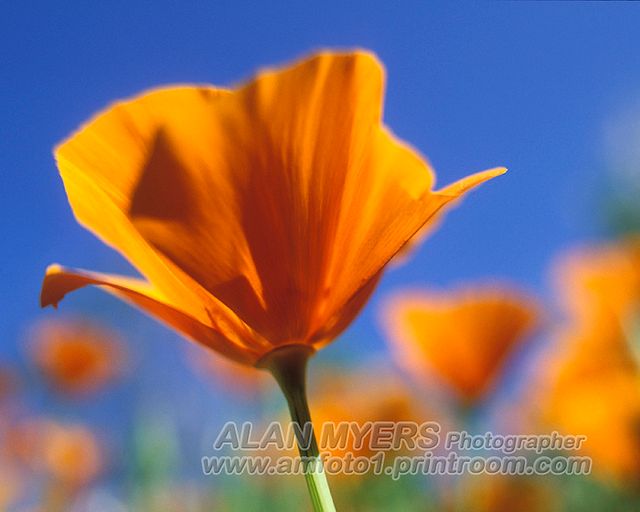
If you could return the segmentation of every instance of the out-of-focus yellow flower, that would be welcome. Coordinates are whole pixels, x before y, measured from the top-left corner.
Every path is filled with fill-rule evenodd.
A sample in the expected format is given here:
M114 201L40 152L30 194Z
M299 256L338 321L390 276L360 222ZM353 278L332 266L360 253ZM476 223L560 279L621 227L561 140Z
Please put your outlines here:
M49 319L38 324L34 330L29 349L30 357L47 380L59 391L74 395L88 395L101 389L122 374L125 358L124 348L117 335L104 327L82 320L55 320Z
M606 314L615 314L622 323L632 321L631 315L640 315L640 237L633 237L616 243L578 249L570 251L561 258L554 270L559 294L569 314L576 318L593 321L593 315Z
M331 341L351 322L374 288L385 266L413 235L473 187L505 171L497 168L470 177L434 192L435 174L416 151L398 141L382 123L383 68L373 55L359 51L348 53L320 53L286 68L264 72L231 92L206 86L185 86L156 90L107 109L56 149L55 155L76 219L120 252L147 278L142 280L65 269L55 264L47 270L41 298L42 305L57 304L67 292L93 283L134 304L193 339L237 361L253 366L274 348L295 344L319 347Z
M616 321L605 322L603 316L598 323L582 327L578 330L569 329L559 336L557 353L553 355L543 378L548 382L549 391L544 404L543 413L548 425L566 435L587 435L581 454L593 457L593 473L640 483L640 382L640 378L624 348L624 334Z
M77 488L89 483L96 479L104 467L104 455L100 442L92 430L80 424L69 424L43 419L35 419L16 425L6 440L7 448L14 458L33 470L45 474L53 481L71 488Z
M48 471L58 480L77 485L85 484L96 478L101 471L103 461L100 446L97 439L93 433L83 426L71 425L52 425L46 435L44 458Z
M532 299L521 293L506 287L487 286L464 289L452 292L417 292L398 295L389 302L386 312L388 338L401 365L405 367L418 379L425 379L434 373L454 391L462 402L469 404L478 401L491 390L505 361L517 345L531 333L537 319L537 308Z
M640 483L640 370L634 351L634 323L640 310L640 244L637 239L582 250L572 251L562 259L556 270L560 291L570 316L559 330L541 378L547 385L543 387L542 412L547 424L565 434L587 435L582 453L592 457L594 473L636 485Z

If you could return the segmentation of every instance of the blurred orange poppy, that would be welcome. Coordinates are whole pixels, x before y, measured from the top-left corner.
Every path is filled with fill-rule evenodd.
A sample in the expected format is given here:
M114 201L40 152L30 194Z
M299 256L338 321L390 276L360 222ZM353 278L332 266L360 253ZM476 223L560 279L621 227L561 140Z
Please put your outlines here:
M636 485L640 482L640 370L636 354L638 340L633 340L635 324L640 308L640 243L636 238L622 242L571 251L562 258L555 270L560 292L570 316L558 331L540 379L548 385L542 388L542 414L547 424L566 434L587 435L582 452L592 457L594 472Z
M386 312L388 338L401 365L408 369L417 379L428 379L433 372L453 390L462 402L469 404L477 401L490 391L505 361L517 345L523 341L532 331L537 319L537 308L532 299L521 293L504 287L487 286L448 292L420 292L400 294L389 302Z
M349 324L372 291L387 263L428 221L471 188L505 171L499 168L477 174L434 192L434 173L417 152L395 138L382 123L383 68L373 55L359 51L351 53L321 53L283 69L265 71L231 92L207 86L183 86L156 90L107 109L56 149L55 154L69 199L78 221L122 253L147 279L141 280L70 270L54 265L47 270L41 297L42 305L57 304L66 293L91 283L135 304L195 340L239 362L253 365L276 347L298 343L316 348L331 341Z
M74 395L87 395L100 390L122 374L125 358L123 345L114 333L102 327L84 320L57 320L49 319L39 323L34 330L29 348L30 357L47 380L59 391Z
M89 483L97 477L102 469L104 463L99 442L94 433L85 427L77 425L50 425L46 433L45 450L43 454L47 470L59 481L67 482L73 485L83 485Z
M61 423L56 421L38 418L26 421L15 426L5 440L7 450L11 453L15 460L20 461L33 471L44 473L56 482L72 488L76 488L87 484L95 480L104 467L104 454L99 440L93 431L80 424Z
M548 359L542 379L548 383L546 399L543 403L543 417L548 425L564 434L588 436L580 453L593 457L593 469L596 474L640 484L640 375L625 346L624 333L616 320L601 316L597 322L569 328L559 334L554 352Z
M555 266L554 271L558 292L570 315L587 320L595 314L603 313L616 315L622 323L632 321L631 315L640 315L640 237L632 237L618 242L597 246L580 248L567 252Z

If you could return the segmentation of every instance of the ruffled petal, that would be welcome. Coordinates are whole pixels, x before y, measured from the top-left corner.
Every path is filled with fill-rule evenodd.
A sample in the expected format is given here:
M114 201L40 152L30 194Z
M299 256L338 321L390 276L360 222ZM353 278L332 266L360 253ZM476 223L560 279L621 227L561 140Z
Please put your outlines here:
M52 305L56 307L66 294L89 285L95 285L122 299L135 305L157 319L167 324L183 335L220 353L238 362L253 365L259 356L257 351L250 347L240 344L237 340L237 332L233 331L222 332L202 322L168 302L162 294L144 281L137 279L76 270L70 270L57 265L52 265L47 269L41 293L41 307Z
M129 215L132 196L153 149L161 127L167 124L188 124L190 119L197 117L207 103L226 93L207 87L178 87L158 90L130 101L116 104L97 116L55 149L55 156L70 204L78 221L108 244L120 252L159 290L177 302L191 314L204 321L202 304L213 301L204 290L148 244L131 223Z

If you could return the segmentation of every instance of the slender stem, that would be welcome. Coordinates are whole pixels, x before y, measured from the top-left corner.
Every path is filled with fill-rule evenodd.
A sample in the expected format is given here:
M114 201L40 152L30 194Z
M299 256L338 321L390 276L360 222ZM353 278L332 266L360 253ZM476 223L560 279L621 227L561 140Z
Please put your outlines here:
M303 345L291 345L274 350L262 359L259 366L263 367L270 371L278 383L287 401L292 421L296 427L296 438L307 485L313 506L315 512L335 512L335 508L321 460L308 405L306 393L306 370L308 358L315 352L311 348Z

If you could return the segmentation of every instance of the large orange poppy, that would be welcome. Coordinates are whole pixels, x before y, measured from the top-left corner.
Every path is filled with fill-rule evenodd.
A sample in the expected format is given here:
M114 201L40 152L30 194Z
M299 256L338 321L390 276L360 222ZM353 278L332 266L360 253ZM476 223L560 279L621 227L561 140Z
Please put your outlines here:
M383 68L373 55L359 51L351 53L320 53L286 68L266 71L231 92L207 86L181 86L155 90L108 108L56 149L55 154L71 206L79 222L123 254L144 275L144 280L66 269L56 264L48 267L41 296L42 305L56 305L66 293L86 285L97 285L149 312L183 334L239 362L253 365L275 348L296 343L316 348L332 340L349 324L370 295L386 264L424 225L466 191L505 171L497 168L467 178L434 192L435 173L418 153L396 139L382 123Z

